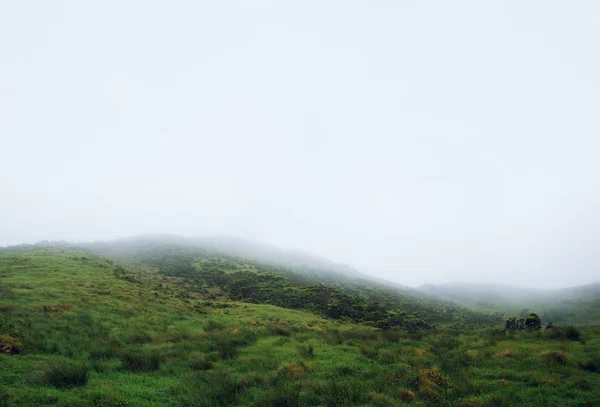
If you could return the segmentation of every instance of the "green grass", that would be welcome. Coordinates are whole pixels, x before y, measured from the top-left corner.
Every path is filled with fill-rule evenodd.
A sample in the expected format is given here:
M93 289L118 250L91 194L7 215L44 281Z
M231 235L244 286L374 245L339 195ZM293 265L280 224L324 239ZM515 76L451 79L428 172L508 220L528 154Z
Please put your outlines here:
M210 300L206 297L182 295L181 286L165 284L163 278L136 265L125 266L122 271L107 261L83 251L55 249L34 249L0 254L0 341L20 350L0 354L0 406L311 406L587 406L600 405L600 328L561 328L553 330L508 334L500 330L403 332L378 330L368 326L324 319L310 313L262 304Z

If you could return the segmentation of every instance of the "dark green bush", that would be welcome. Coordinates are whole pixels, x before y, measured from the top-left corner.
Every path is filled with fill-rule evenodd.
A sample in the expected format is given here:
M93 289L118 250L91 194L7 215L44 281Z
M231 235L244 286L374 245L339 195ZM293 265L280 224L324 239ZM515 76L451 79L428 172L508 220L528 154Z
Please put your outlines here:
M161 362L159 353L157 351L140 349L140 350L126 349L122 351L121 356L122 367L126 370L133 372L144 372L158 370Z
M68 388L72 387L85 386L88 380L88 368L84 363L60 358L53 358L45 363L41 369L41 379L42 383L48 385L59 388Z

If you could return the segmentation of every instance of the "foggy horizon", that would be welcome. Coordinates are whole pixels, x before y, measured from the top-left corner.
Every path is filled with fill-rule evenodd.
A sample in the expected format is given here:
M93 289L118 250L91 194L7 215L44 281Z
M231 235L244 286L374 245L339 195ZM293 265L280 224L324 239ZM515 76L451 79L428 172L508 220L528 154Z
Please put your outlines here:
M597 282L600 269L600 188L599 133L600 56L595 53L600 5L590 1L569 4L558 2L452 3L385 2L377 5L354 2L303 3L105 2L97 4L33 1L4 3L0 52L0 246L60 240L79 242L157 233L197 236L223 235L242 238L317 255L380 278L414 287L427 283L482 282L537 288L561 288Z

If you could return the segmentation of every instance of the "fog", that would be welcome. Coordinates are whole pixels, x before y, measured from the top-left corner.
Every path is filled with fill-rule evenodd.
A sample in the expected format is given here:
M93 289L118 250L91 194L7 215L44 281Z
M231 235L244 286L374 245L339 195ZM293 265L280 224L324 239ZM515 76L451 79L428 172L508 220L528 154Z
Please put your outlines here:
M47 240L85 241L159 232L189 235L231 235L310 252L350 265L372 275L410 285L456 281L493 282L552 288L594 282L600 274L600 164L599 155L600 59L598 49L600 5L594 1L428 2L330 2L62 1L2 1L0 11L0 246Z

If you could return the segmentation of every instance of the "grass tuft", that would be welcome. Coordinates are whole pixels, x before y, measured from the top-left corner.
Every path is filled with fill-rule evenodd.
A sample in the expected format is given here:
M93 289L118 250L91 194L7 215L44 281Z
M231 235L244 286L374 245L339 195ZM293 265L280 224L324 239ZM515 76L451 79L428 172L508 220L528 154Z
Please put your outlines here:
M158 370L162 361L158 352L159 351L142 349L137 350L129 349L124 349L121 354L121 360L123 369L133 372L146 372Z
M41 382L46 385L52 386L58 388L67 388L85 386L88 381L88 367L83 363L61 358L54 358L47 361L41 368Z

